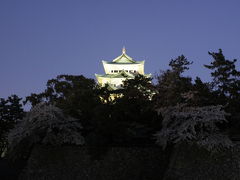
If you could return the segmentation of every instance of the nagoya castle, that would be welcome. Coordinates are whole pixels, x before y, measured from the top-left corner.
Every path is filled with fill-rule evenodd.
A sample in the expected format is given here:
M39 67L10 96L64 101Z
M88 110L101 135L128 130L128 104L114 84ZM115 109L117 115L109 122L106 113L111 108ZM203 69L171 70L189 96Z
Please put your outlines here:
M124 80L129 79L133 79L136 75L140 74L150 78L151 74L144 74L144 62L146 61L137 61L132 58L126 54L126 50L124 47L122 50L122 54L110 62L106 61L102 61L105 73L106 74L101 75L99 74L95 74L96 77L99 85L103 87L107 84L109 85L110 89L115 90L121 88Z

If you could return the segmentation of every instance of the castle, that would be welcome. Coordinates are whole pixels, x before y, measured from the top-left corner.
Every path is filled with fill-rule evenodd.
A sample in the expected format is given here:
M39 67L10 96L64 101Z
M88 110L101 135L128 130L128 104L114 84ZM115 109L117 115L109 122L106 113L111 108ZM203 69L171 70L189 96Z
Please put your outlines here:
M145 61L136 61L126 54L126 50L124 47L122 50L122 54L110 62L106 61L102 61L105 73L106 74L101 75L99 74L95 74L96 77L99 85L103 87L107 84L108 84L111 89L114 90L121 88L124 80L129 79L133 79L136 75L140 74L150 78L151 74L145 74L144 71L144 65Z

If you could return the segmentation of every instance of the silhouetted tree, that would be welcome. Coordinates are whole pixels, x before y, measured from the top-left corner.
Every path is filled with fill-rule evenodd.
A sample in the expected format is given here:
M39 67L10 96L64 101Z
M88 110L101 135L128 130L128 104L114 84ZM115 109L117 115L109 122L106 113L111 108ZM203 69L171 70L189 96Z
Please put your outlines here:
M230 60L226 59L224 55L223 54L221 49L219 49L219 52L209 52L209 55L211 55L213 59L213 60L210 65L203 65L208 69L212 70L211 75L213 79L212 83L214 88L213 87L214 93L218 96L215 100L217 104L220 104L225 105L225 111L231 114L228 118L231 131L233 131L238 132L240 127L240 75L240 71L237 70L235 64L237 61L236 59Z
M152 137L153 133L160 129L161 120L154 109L154 105L151 99L155 92L155 88L151 82L151 78L147 78L141 75L137 75L134 79L129 79L125 81L121 89L115 91L111 91L112 94L118 95L119 98L117 98L112 102L108 103L104 103L98 106L94 111L94 116L93 120L96 120L92 123L94 126L95 138L101 138L96 143L106 143L114 145L132 145L139 145L154 144Z
M236 66L235 64L237 60L236 59L232 60L227 60L223 54L221 49L218 50L220 51L216 53L214 52L209 52L209 55L211 55L213 59L213 60L210 65L203 65L207 68L213 71L212 73L211 71L211 75L213 78L213 84L215 89L219 94L220 98L221 97L237 98L239 97L240 89L240 73L237 69L236 71Z
M172 68L170 69L179 75L179 76L184 72L187 70L189 70L189 64L190 66L193 62L191 60L191 62L187 60L187 59L184 55L180 55L182 56L179 56L175 59L171 59L170 64L169 62L169 66Z
M40 102L44 102L55 105L61 109L67 114L73 117L81 120L84 127L88 126L92 113L92 112L95 107L100 101L98 94L96 92L96 84L94 80L86 78L82 75L78 76L68 75L60 75L56 78L48 81L46 90L42 93L38 94L32 94L26 98L25 102L30 102L34 106Z
M184 101L185 105L193 107L193 106L198 107L213 105L214 105L218 104L216 100L218 96L217 95L213 90L212 92L212 87L210 83L205 83L198 77L197 76L193 84L192 85L191 90L187 92L182 94L182 96L184 99Z
M1 98L0 99L0 156L8 144L7 138L7 135L10 130L22 119L24 115L24 111L22 107L21 100L17 95L11 95L13 96L9 96L7 99Z
M120 121L125 122L128 131L129 141L132 137L132 142L137 140L144 141L145 137L145 143L151 143L151 138L150 134L156 130L156 129L160 129L161 119L157 114L155 110L154 102L152 100L153 96L156 94L156 90L154 86L151 82L151 78L144 77L143 75L138 75L133 79L129 79L123 82L123 88L120 92L122 93L123 97L116 100L115 109L115 114L119 119Z
M191 78L189 77L185 77L181 74L190 68L188 66L192 64L193 63L189 61L182 55L175 59L170 61L169 65L171 69L164 71L160 72L162 73L157 76L157 86L156 84L157 93L154 99L158 107L169 106L175 105L179 103L183 103L184 101L182 94L187 92L191 90L192 88Z
M157 143L161 145L164 149L169 144L176 144L183 143L192 144L196 144L205 148L210 151L215 150L220 150L223 148L227 148L232 147L232 143L230 139L224 134L220 130L216 124L223 123L227 122L226 117L227 113L225 113L221 106L216 106L194 107L188 107L181 105L176 106L158 109L158 111L163 117L163 127L161 131L156 134L157 139Z
M80 145L84 145L84 139L81 133L82 127L78 120L71 117L63 114L62 110L58 108L53 105L48 105L44 103L40 103L33 107L30 112L27 113L22 122L17 125L13 130L11 130L8 136L9 142L9 149L8 156L11 160L24 159L28 157L31 150L33 146L37 144L41 144L57 146L67 144Z

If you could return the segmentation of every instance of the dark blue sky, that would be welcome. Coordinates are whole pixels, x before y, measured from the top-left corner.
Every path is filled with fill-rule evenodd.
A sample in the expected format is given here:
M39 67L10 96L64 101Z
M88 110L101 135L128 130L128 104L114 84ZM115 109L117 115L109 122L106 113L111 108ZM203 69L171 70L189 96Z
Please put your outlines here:
M210 72L204 68L202 64L209 64L211 59L207 51L216 51L221 47L226 57L230 59L236 58L240 60L240 0L234 0L129 0L42 0L38 1L28 0L0 0L0 97L5 97L14 93L22 97L28 95L32 92L38 93L44 89L46 82L60 74L71 74L75 75L82 74L87 77L94 78L94 73L103 73L102 60L111 60L120 54L123 46L127 48L127 54L137 60L146 60L145 73L154 73L167 68L169 60L183 54L194 63L187 74L193 77L199 76L205 81L210 80Z

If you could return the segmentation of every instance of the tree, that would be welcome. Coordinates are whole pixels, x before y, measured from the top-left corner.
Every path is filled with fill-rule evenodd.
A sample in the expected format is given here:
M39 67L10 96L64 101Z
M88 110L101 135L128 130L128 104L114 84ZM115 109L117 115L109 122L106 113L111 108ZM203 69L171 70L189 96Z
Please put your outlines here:
M157 93L154 99L158 107L168 106L172 106L177 104L179 103L183 103L184 101L182 94L187 92L191 90L192 88L191 78L189 77L185 77L182 75L185 71L189 69L189 67L187 67L193 63L191 62L190 62L182 55L175 59L170 61L169 65L171 69L169 69L165 71L161 71L161 72L157 77L157 83L156 87L157 89Z
M6 99L0 98L0 154L2 154L5 149L6 148L8 143L7 138L6 138L9 131L22 119L24 115L24 111L22 107L21 100L17 95L14 95L10 96Z
M217 105L217 97L218 97L214 91L212 91L212 89L211 84L202 82L202 80L198 77L197 76L192 85L192 86L191 90L187 92L182 94L182 96L184 100L185 105L192 107L200 107L212 105Z
M221 133L217 125L223 123L227 122L225 116L228 114L224 112L221 106L216 106L194 107L188 107L181 105L177 105L179 106L175 106L164 108L158 109L158 112L163 116L162 127L161 131L156 134L157 142L160 145L165 149L167 145L172 144L186 143L191 145L192 144L196 144L209 150L220 150L223 148L228 148L232 146L231 140L225 135Z
M98 106L94 109L93 126L94 126L93 130L95 134L95 138L100 138L97 143L101 142L113 145L131 146L152 144L153 146L154 143L152 139L152 133L159 129L160 129L161 120L154 109L154 104L151 98L155 92L155 88L151 82L151 78L148 78L141 75L137 75L134 79L129 79L123 82L122 89L110 92L114 94L119 94L119 98L117 98L112 102L108 103L104 103Z
M127 100L131 100L135 99L142 100L149 102L152 98L152 97L156 92L156 90L151 81L152 81L152 78L143 76L144 75L139 74L133 79L128 79L123 82L123 87L120 91L123 95L123 97L119 99L121 101L127 99Z
M239 122L240 116L240 109L239 111L240 103L240 71L237 70L235 65L237 61L236 59L230 60L226 59L221 49L219 49L219 52L209 52L209 55L211 55L213 59L213 60L210 65L203 65L208 69L212 70L211 75L213 79L212 83L214 88L213 89L217 97L215 101L216 101L217 104L221 104L225 106L225 111L231 114L232 115L228 117L229 123L230 131L235 134L235 133L239 134L240 120Z
M169 66L172 68L170 69L179 75L179 76L184 72L187 70L189 70L189 64L190 66L193 62L191 60L191 62L187 60L187 59L184 55L180 55L182 56L179 56L175 59L171 59L170 64L169 62Z
M61 109L67 114L75 118L80 119L82 124L87 128L88 124L90 121L92 112L96 105L100 103L100 100L98 95L95 81L92 79L88 79L81 75L80 76L66 75L58 75L57 78L49 80L47 83L47 87L45 91L39 94L33 94L27 97L25 103L30 102L34 106L40 102L44 102L55 105Z
M69 144L78 145L84 145L84 139L81 133L82 127L79 121L69 116L64 115L61 109L58 108L53 105L48 105L44 103L40 103L32 108L30 112L28 112L22 122L17 125L8 135L9 145L9 158L13 160L20 158L24 158L28 157L28 155L33 145L40 144L44 144L56 146Z
M207 68L213 71L212 73L211 71L211 75L213 78L213 84L215 88L215 89L219 94L222 97L226 97L234 98L239 97L240 89L240 73L237 69L236 71L236 65L234 64L238 61L236 59L232 60L227 60L223 54L221 49L219 49L219 52L207 52L212 56L213 60L210 65L203 65Z

